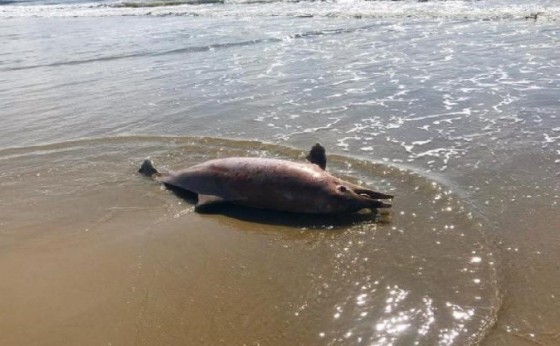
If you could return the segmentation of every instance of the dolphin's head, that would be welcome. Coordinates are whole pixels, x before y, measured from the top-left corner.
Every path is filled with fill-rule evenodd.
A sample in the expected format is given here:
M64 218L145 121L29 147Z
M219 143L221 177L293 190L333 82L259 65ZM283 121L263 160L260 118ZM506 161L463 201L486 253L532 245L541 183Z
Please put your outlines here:
M392 195L382 193L369 189L364 188L345 181L336 181L331 188L329 208L332 213L345 213L358 211L364 209L390 208L391 204L382 202L378 199L393 199Z

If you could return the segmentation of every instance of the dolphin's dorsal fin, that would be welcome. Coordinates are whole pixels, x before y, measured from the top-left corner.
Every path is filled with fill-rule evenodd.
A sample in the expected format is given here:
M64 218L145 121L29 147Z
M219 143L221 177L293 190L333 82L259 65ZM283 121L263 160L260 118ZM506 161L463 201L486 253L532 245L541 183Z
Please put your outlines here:
M321 169L325 170L326 168L327 161L325 148L318 143L311 148L311 149L306 157L307 160L312 163L318 165Z

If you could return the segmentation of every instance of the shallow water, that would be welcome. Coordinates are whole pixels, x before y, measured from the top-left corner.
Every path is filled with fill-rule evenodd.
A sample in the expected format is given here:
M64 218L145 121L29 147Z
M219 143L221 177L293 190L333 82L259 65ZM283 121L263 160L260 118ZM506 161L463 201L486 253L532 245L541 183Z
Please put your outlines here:
M192 205L134 173L140 160L147 156L172 168L195 164L208 158L244 155L298 159L298 150L260 143L191 138L126 137L115 139L102 139L3 151L0 159L12 162L12 173L3 175L1 208L8 217L4 222L3 231L2 290L8 292L3 311L19 312L21 317L2 320L15 328L7 336L8 343L32 343L42 339L43 328L27 330L25 324L42 324L47 331L82 311L84 323L53 334L50 339L80 342L86 326L104 337L95 341L112 342L136 339L148 343L218 343L221 338L235 344L264 342L306 344L345 342L355 344L437 344L468 343L480 340L495 319L500 305L495 256L485 237L485 230L472 214L442 186L409 171L340 156L331 156L331 171L342 176L348 175L403 197L392 212L395 216L314 217L227 208L224 216L194 214ZM29 285L24 294L10 290L24 282ZM112 322L96 323L99 315L110 315ZM48 322L37 322L52 314ZM18 195L17 201L4 197ZM17 306L25 306L23 314Z
M116 344L295 344L458 345L473 344L504 345L559 344L559 310L560 142L560 78L559 7L553 2L414 2L356 1L162 6L153 3L130 6L108 2L17 3L0 6L0 98L4 104L0 112L0 273L0 327L11 332L0 335L1 344L111 343ZM135 174L138 164L148 156L165 169L176 169L216 157L237 155L303 159L302 153L318 140L328 148L330 171L397 194L391 215L360 215L353 219L317 219L233 209L214 215L193 214L192 205Z

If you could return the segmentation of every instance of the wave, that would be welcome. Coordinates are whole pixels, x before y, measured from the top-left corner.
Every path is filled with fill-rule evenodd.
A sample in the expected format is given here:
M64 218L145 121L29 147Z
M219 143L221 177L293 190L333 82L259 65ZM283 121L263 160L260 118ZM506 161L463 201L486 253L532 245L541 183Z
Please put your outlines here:
M280 39L276 39L270 38L271 39L266 39L243 41L218 44L213 44L205 46L197 46L185 47L169 50L154 52L142 52L127 54L99 57L88 59L77 60L59 61L46 64L22 66L0 69L1 70L8 71L25 70L37 68L76 65L105 61L128 59L140 57L170 55L168 54L194 53L220 49L225 49L233 47L244 46L268 42L280 41Z
M203 52L207 51L262 44L280 42L287 40L300 39L317 36L335 35L357 31L361 30L365 30L372 27L372 25L368 25L355 28L334 29L310 31L297 33L285 36L281 38L271 37L259 39L221 43L199 46L193 46L181 47L169 50L138 52L134 53L117 55L96 57L87 59L75 60L57 61L45 64L16 66L12 67L0 68L0 71L10 71L27 70L36 68L66 66L77 65L99 62L137 58L141 57L160 56L175 54L183 54Z
M157 0L155 1L132 1L112 3L92 3L48 5L33 5L29 6L11 5L0 6L0 18L23 17L96 17L119 16L170 16L247 17L270 17L275 16L298 17L378 18L383 19L438 19L461 20L525 20L556 21L560 19L560 4L547 2L517 3L474 1L382 1L348 0L325 1L261 0Z
M223 4L225 0L171 0L167 1L147 1L149 2L141 1L123 2L114 4L106 5L107 7L122 8L144 8L161 7L174 6L185 5L208 4Z

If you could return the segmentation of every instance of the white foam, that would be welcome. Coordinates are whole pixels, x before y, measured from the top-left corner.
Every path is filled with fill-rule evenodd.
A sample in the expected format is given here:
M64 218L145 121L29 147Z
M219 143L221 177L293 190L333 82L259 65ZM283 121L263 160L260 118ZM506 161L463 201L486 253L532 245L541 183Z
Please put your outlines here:
M147 2L146 7L128 6L116 3L119 6L101 5L93 3L64 5L0 6L0 18L17 17L91 17L114 16L143 16L147 15L160 16L174 15L179 16L262 17L275 16L364 18L437 19L500 20L511 20L526 19L542 21L555 21L560 19L560 4L556 3L510 4L502 2L462 1L438 1L426 2L342 0L329 2L314 2L260 1L256 3L252 1L226 0L225 4L210 4L190 5L186 4L171 6L154 6Z

